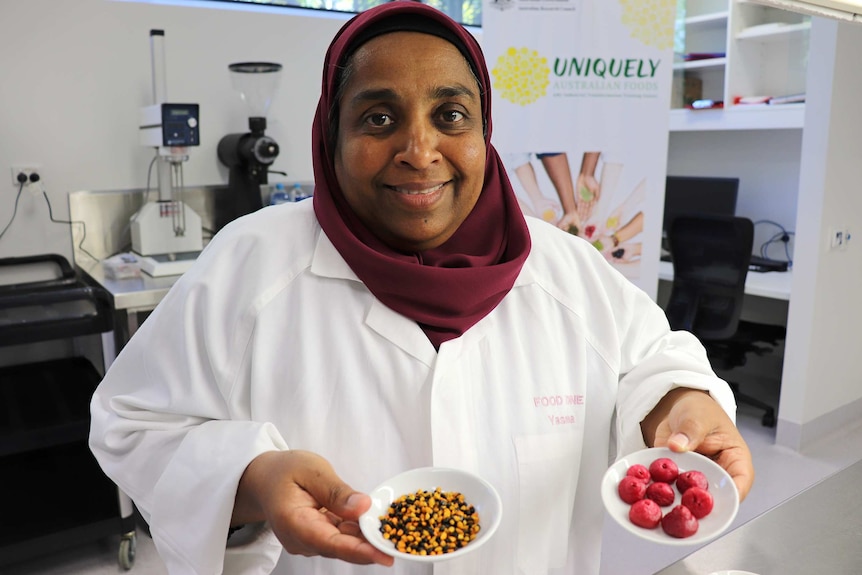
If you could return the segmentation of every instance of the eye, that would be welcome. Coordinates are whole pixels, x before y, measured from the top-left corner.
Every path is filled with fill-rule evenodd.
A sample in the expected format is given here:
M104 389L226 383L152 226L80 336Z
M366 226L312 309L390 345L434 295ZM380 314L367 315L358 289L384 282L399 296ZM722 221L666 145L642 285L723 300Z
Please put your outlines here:
M390 115L383 113L373 113L366 117L365 122L373 126L379 127L383 127L391 125L393 123L393 119Z
M441 113L441 117L444 122L453 124L461 122L465 120L466 118L465 114L457 110L446 110Z

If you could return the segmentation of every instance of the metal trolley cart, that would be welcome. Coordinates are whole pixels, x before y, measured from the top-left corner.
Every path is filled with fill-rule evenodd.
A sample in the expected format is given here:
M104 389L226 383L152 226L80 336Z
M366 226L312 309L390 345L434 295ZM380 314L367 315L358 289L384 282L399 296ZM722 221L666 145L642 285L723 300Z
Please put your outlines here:
M120 516L126 498L103 473L88 449L89 401L103 374L85 357L72 352L71 356L0 368L0 486L0 567L44 554L48 550L70 547L119 532L121 536L120 565L128 570L134 562L135 540L134 516ZM83 283L63 256L45 255L0 259L0 274L13 270L27 270L34 266L55 266L59 271L59 278L0 286L0 347L71 339L113 331L110 295L105 290Z

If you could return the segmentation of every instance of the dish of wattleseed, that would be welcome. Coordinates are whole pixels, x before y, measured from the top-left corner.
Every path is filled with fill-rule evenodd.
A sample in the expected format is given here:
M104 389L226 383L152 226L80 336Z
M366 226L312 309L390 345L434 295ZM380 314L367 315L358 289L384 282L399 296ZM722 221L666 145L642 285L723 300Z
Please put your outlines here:
M380 532L384 538L392 543L399 552L421 556L446 554L457 550L467 545L474 539L481 529L478 511L466 501L463 494L452 491L444 491L438 486L433 491L421 490L401 496L391 503L386 513L380 517Z

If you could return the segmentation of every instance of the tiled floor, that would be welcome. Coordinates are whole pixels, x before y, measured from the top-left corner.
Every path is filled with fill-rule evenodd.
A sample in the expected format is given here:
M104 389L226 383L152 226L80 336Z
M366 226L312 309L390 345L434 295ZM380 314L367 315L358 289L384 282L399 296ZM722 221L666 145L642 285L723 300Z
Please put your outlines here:
M760 426L760 414L743 406L738 417L739 426L753 451L757 473L757 480L748 498L742 503L734 526L747 521L836 471L862 458L862 422L822 441L800 454L774 445L774 430ZM697 547L660 547L642 542L609 521L605 525L602 575L649 575L693 551ZM121 572L117 557L119 537L47 556L31 562L4 567L2 571L5 575L116 575ZM152 540L139 531L136 560L131 575L165 575L166 571L155 552Z

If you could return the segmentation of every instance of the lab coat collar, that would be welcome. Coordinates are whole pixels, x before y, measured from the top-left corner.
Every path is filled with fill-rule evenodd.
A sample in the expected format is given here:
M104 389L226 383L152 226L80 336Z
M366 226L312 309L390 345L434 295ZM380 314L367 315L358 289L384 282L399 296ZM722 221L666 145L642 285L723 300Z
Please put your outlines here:
M366 325L396 346L428 366L433 366L437 358L437 353L426 336L414 321L392 310L374 297L366 315ZM362 282L349 266L323 231L320 231L311 265L311 272L319 276ZM466 346L483 338L487 322L485 317L459 338L445 343L441 346L441 351L458 354ZM516 289L534 282L535 276L529 256L512 289Z
M318 237L311 265L311 272L316 275L326 277L351 280L361 282L358 277L352 270L323 231L319 230Z
M365 322L368 327L390 342L429 367L436 361L436 352L432 344L414 321L390 309L377 299L371 296L371 303L366 312ZM362 282L349 266L326 235L321 231L318 238L310 268L312 273L319 276L354 281L362 284Z

